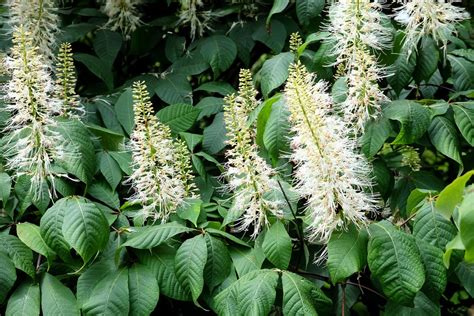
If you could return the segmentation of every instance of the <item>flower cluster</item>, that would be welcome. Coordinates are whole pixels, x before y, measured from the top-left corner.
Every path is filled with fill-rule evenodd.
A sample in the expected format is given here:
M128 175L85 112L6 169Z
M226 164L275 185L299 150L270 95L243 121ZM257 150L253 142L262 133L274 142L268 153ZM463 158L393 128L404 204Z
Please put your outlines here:
M308 235L309 240L323 243L327 242L335 229L344 228L349 223L353 223L358 226L363 226L366 222L366 212L374 211L377 199L370 193L364 192L371 189L371 181L369 177L370 168L366 160L359 154L355 152L356 142L353 138L349 138L347 125L337 116L332 113L332 99L325 91L327 87L323 81L315 82L314 76L308 72L299 61L290 66L289 77L285 86L285 96L290 112L290 120L294 134L291 140L292 152L290 158L296 165L294 175L297 181L296 189L302 197L307 198L306 212L309 218Z
M8 0L8 4L10 17L9 22L13 29L21 25L30 35L32 39L32 45L38 47L38 52L46 57L45 61L50 65L54 57L54 49L56 46L56 36L59 31L58 25L59 21L59 18L56 12L55 4L55 0Z
M12 115L4 131L8 132L8 141L4 149L4 154L7 159L7 167L15 171L16 176L27 175L31 177L31 190L34 194L34 198L39 197L48 180L53 184L54 174L51 167L53 160L64 155L61 145L61 138L54 130L55 122L52 118L61 111L61 102L53 96L55 86L51 78L48 66L43 55L38 53L39 48L33 45L33 36L23 27L19 27L13 34L13 45L10 56L5 58L5 68L11 79L3 86L4 98L6 108Z
M135 120L135 127L131 137L130 147L132 152L132 166L134 171L126 183L131 183L135 192L129 199L134 203L140 203L143 207L143 215L165 223L170 215L175 212L177 208L184 203L186 198L194 196L194 190L193 177L189 160L189 153L184 142L172 139L170 128L159 121L154 114L151 102L144 82L135 82L133 86L133 93Z
M389 48L392 38L391 29L383 24L384 17L380 11L381 7L378 3L367 0L340 0L329 7L329 24L325 27L329 34L326 39L331 48L331 52L336 58L336 64L340 64L344 74L348 77L349 96L343 104L346 121L352 123L356 132L362 130L366 121L377 115L380 109L380 105L386 98L379 88L377 83L385 74L385 70L379 66L375 57L371 54L370 50L379 50Z
M409 55L416 49L418 44L422 37L428 35L432 36L435 41L442 43L445 50L449 39L455 31L455 24L461 21L469 18L469 13L466 12L464 8L457 7L448 2L432 0L413 0L407 2L400 7L394 19L400 23L406 25L405 32L404 46Z
M225 100L224 116L228 138L227 143L230 147L226 153L227 161L224 176L228 179L227 190L234 193L234 204L229 212L236 215L234 217L239 219L235 227L236 231L247 231L251 225L254 229L251 235L254 239L268 222L268 215L281 216L281 201L269 199L269 195L278 189L278 182L272 178L273 170L258 153L258 149L254 142L253 132L248 123L248 118L251 111L257 107L256 92L253 86L250 71L243 69L240 73L239 93L228 96Z
M57 57L55 73L56 71L56 97L63 103L61 109L62 115L66 117L78 117L85 111L80 104L78 95L76 94L75 89L77 79L76 78L75 69L72 54L72 49L70 43L61 43Z
M202 0L180 0L181 7L179 13L179 19L178 24L182 25L189 24L190 28L190 36L193 41L196 35L202 36L206 29L211 29L210 24L212 20L214 15L212 11L208 10L199 10L199 6L200 7L204 6Z
M105 5L103 8L103 12L109 17L109 19L105 26L113 31L117 31L118 30L124 34L128 38L142 23L138 11L136 7L141 3L141 0L106 0Z

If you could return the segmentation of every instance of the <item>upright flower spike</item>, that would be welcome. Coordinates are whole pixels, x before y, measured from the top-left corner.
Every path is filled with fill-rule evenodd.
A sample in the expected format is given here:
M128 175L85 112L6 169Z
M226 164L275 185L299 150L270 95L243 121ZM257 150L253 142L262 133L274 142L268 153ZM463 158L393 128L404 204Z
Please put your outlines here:
M297 165L294 174L297 181L296 189L302 197L307 198L306 212L310 223L307 229L309 240L322 243L326 243L335 229L344 228L350 223L363 227L367 221L365 213L374 211L376 200L373 195L363 192L371 189L371 181L369 177L370 168L366 160L359 154L354 151L356 146L355 141L347 136L347 126L336 115L331 115L332 107L332 99L325 91L327 87L325 82L320 81L315 83L314 76L309 73L299 61L290 66L289 77L285 86L285 96L290 112L290 120L294 134L291 140L291 144L293 151L289 158Z
M226 153L227 161L224 175L228 180L227 190L234 194L234 204L230 211L238 219L235 227L235 231L246 231L253 225L252 238L256 238L261 230L268 222L268 215L282 216L280 208L283 202L281 201L270 200L268 196L271 192L279 189L277 181L272 178L273 170L258 153L258 149L254 142L254 136L252 130L248 125L248 118L251 111L257 107L256 92L253 86L250 70L242 69L240 73L240 82L238 95L233 94L225 98L224 116L228 138L227 143L230 147Z
M4 149L4 154L7 160L7 167L15 172L15 176L26 175L31 177L31 190L34 194L35 199L39 197L48 180L53 184L54 174L51 167L54 157L60 157L65 155L61 147L61 137L51 129L55 124L53 117L60 112L61 103L53 96L54 85L50 76L48 67L43 56L38 53L38 48L33 45L33 37L24 27L19 27L13 33L13 45L10 56L5 59L5 68L11 79L3 86L6 108L12 115L5 129L9 140ZM54 195L54 187L49 194Z
M464 8L455 6L450 3L443 0L412 0L404 3L398 10L395 16L395 20L400 23L406 25L405 32L404 46L407 50L409 55L416 49L418 44L422 37L427 36L431 36L435 41L440 42L445 50L450 36L457 31L455 29L455 24L461 21L469 18L469 14Z
M70 43L62 43L60 46L56 61L56 89L55 93L57 98L62 101L61 114L66 117L79 117L84 111L80 104L78 95L76 94L75 89L77 79L76 78L75 69L72 54L72 49Z
M44 61L50 65L54 57L54 49L56 46L56 36L59 31L58 25L59 21L59 18L56 12L55 1L53 0L8 0L8 4L10 17L9 22L12 28L22 25L25 30L29 33L32 38L33 47L34 46L38 47L38 52L48 58Z
M105 26L113 31L120 31L127 38L131 37L130 36L142 23L137 7L142 1L140 0L106 0L105 5L103 11L109 18L109 19Z
M367 0L341 0L331 5L329 12L329 22L325 29L330 33L325 40L331 46L331 52L336 58L336 63L341 71L348 79L348 97L342 106L346 122L350 122L353 126L356 134L363 129L365 122L372 117L377 116L380 110L380 104L387 99L380 90L377 83L385 74L385 70L379 66L375 57L371 54L370 50L379 50L389 48L392 37L391 30L383 24L383 17L380 11L381 7L378 3Z
M134 203L140 203L143 207L143 215L165 223L170 215L175 212L178 206L182 205L187 197L194 197L193 177L189 160L189 154L183 142L173 140L169 127L159 122L153 112L152 105L144 82L134 82L133 87L133 93L135 120L135 127L131 137L132 162L133 172L127 182L131 183L135 192L129 199Z

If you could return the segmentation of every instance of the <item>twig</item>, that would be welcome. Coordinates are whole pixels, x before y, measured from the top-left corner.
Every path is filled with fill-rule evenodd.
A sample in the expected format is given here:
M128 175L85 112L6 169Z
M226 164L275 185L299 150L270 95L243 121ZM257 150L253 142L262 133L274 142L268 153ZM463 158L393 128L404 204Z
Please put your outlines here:
M36 270L38 273L41 264L42 256L43 255L39 254L37 260L36 266Z
M342 290L342 300L341 315L344 316L345 316L345 309L346 297L346 293L345 288L346 284L344 282L341 286Z
M399 227L401 227L407 224L412 218L416 216L417 212L414 212L414 213L410 215L407 219L400 224Z

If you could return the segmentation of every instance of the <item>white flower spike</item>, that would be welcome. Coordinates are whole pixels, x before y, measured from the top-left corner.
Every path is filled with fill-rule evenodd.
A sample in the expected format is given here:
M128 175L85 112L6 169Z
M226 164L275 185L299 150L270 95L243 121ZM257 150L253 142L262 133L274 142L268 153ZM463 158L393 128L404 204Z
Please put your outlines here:
M411 0L403 4L398 10L395 16L396 21L406 26L405 33L404 45L408 52L408 56L414 51L416 51L417 46L423 36L431 36L436 41L441 43L444 50L446 50L449 39L456 31L455 24L461 21L469 18L469 14L464 8L455 6L450 3L443 0Z
M33 46L38 47L38 52L46 57L45 63L46 61L50 66L54 57L54 49L56 46L56 37L59 31L58 25L59 23L59 18L56 12L55 1L53 0L8 0L8 4L10 17L9 22L12 28L20 26L23 26L24 30L30 34Z
M314 78L299 61L290 66L289 77L285 86L285 96L290 112L290 120L294 135L291 140L292 153L290 159L297 165L294 174L297 181L296 191L307 200L306 213L309 218L308 239L313 242L326 243L334 230L347 227L348 224L353 223L358 226L365 226L367 222L366 213L375 211L377 200L374 195L365 191L371 191L370 167L363 156L355 152L356 142L353 138L348 138L348 128L338 116L332 114L332 98L325 92L327 85L322 80L316 83Z
M108 28L113 31L120 31L128 39L133 32L144 23L140 20L140 16L137 7L142 1L140 0L106 0L105 5L103 8L103 12L110 18L104 27Z
M228 181L227 190L234 193L234 206L228 211L237 216L238 220L234 230L239 231L246 231L253 225L252 238L256 238L261 230L268 224L268 215L282 216L281 207L283 202L268 199L268 195L272 192L279 189L277 181L272 178L274 171L258 153L258 149L254 142L254 136L252 128L248 126L248 118L251 111L257 107L256 93L252 83L250 70L242 69L240 73L239 93L231 95L225 98L224 115L228 139L227 143L230 147L225 154L228 159L224 176Z
M194 197L194 187L189 158L189 153L184 142L172 138L170 128L158 120L154 114L146 86L144 82L135 82L133 86L133 92L135 119L135 127L131 137L130 147L132 152L132 161L133 173L125 183L131 183L135 192L130 198L131 203L141 203L143 208L142 214L146 217L151 217L155 220L167 221L170 215L174 213L178 207L184 203L186 198Z

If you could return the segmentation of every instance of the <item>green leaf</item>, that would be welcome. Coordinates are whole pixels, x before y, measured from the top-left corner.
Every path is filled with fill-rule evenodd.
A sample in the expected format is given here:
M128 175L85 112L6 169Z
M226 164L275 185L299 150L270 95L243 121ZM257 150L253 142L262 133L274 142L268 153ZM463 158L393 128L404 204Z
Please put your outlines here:
M232 260L236 270L239 277L241 277L254 270L259 270L261 267L265 259L265 256L260 248L246 248L230 247L229 249Z
M80 316L81 314L74 295L70 289L64 285L55 277L47 273L46 272L41 280L41 306L43 315L59 315L70 316L76 315Z
M375 120L369 120L365 126L365 131L360 139L361 149L366 157L371 158L380 150L387 139L391 135L392 129L390 123L388 119L382 116L381 116Z
M96 125L90 124L86 126L94 135L100 138L103 149L108 150L115 151L119 150L123 142L124 136L113 131Z
M268 315L270 312L275 301L276 295L276 288L279 278L278 272L271 270L261 270L255 278L241 282L240 281L237 302L245 302L244 304L240 304L240 315Z
M281 154L289 152L289 136L290 130L289 117L290 113L282 97L280 100L274 103L272 106L271 112L268 118L263 136L263 142L265 146L274 160L277 160Z
M8 302L5 314L7 316L33 316L40 315L40 292L39 285L33 284L30 280L25 282L21 283L11 295Z
M401 100L391 102L389 106L384 109L385 118L386 117L390 119L399 121L401 124L401 128L399 133L395 140L391 143L396 144L409 144L414 142L424 134L430 125L430 111L426 108L414 101Z
M275 89L282 85L288 77L288 68L291 63L294 59L293 53L285 52L287 53L281 53L265 61L260 72L261 80L261 86L262 92L265 98L268 98L270 93Z
M281 94L277 94L263 102L257 116L257 130L256 137L255 141L258 146L264 147L263 135L264 135L266 127L269 117L270 116L273 104L277 102L281 99Z
M12 235L0 235L0 251L2 251L8 255L17 269L21 270L27 274L34 279L36 273L33 264L33 254L30 248L29 248L16 237Z
M112 157L109 153L104 151L100 153L99 168L101 172L114 191L122 179L122 173L121 169L119 165Z
M200 51L205 60L210 64L216 78L217 77L231 66L237 55L237 48L235 44L231 38L221 35L214 35L204 39L206 40L201 44Z
M292 244L291 239L284 226L280 221L276 221L269 229L266 233L262 245L263 251L268 260L278 268L283 270L288 268L290 262L292 250Z
M299 22L304 25L310 25L315 22L316 22L325 6L325 0L296 0L296 12Z
M102 202L109 207L116 209L120 209L120 201L118 193L111 188L107 182L101 180L91 184L88 188L87 193L96 199Z
M391 69L393 69L391 76L387 77L388 82L398 96L400 93L410 82L417 63L416 58L416 54L411 53L408 59L406 52L400 52L400 53L392 65Z
M184 139L190 151L193 152L195 148L198 144L202 143L203 137L202 135L198 134L189 133L185 132L182 132L178 134L180 135L182 139Z
M284 25L280 22L274 19L270 24L270 26L265 25L261 22L258 27L252 35L252 40L258 41L262 43L272 50L273 52L277 54L281 52L286 42L287 32Z
M79 306L83 306L85 302L89 299L95 288L100 282L108 276L117 272L117 268L112 261L107 260L103 260L93 264L83 273L79 276L77 283L77 301Z
M74 196L64 198L65 215L63 221L62 231L64 238L77 252L86 263L99 251L105 248L109 235L109 230L107 221L101 210L96 207L94 203L83 197Z
M445 267L443 263L443 251L429 243L421 239L416 239L416 243L418 247L426 273L425 274L425 282L423 286L423 291L431 298L435 301L439 300L440 296L444 291L446 287L447 283L447 275Z
M447 58L451 66L453 82L454 89L457 91L461 91L468 90L474 88L474 79L472 75L474 72L474 62L468 59L462 57L458 57L448 53Z
M197 120L199 120L205 117L208 117L214 114L221 112L224 104L224 102L222 98L212 97L204 97L204 98L200 100L198 104L194 107L201 110L197 118Z
M164 78L160 79L155 88L156 94L165 102L169 104L184 103L192 103L192 88L190 84L185 75L177 73L179 74L169 74Z
M40 223L40 232L46 244L60 256L62 260L67 260L70 256L69 252L70 246L64 238L62 231L63 223L66 210L69 204L67 199L59 199L53 206L49 208L41 218Z
M468 143L472 146L474 146L474 103L453 103L452 107L454 111L454 116L455 122L461 133Z
M122 37L119 33L106 30L99 30L96 34L93 44L94 50L98 57L106 64L108 68L111 68L114 62L121 47L122 43Z
M128 276L128 269L122 268L116 272L107 276L99 282L92 292L89 298L82 307L84 315L102 315L107 316L124 315L128 315L130 307L129 297Z
M425 281L425 272L419 252L413 237L403 232L396 229L393 225L386 221L381 222L370 225L370 237L368 247L368 264L373 276L379 281L385 294L391 300L403 305L412 306L416 294L422 287Z
M205 282L208 286L211 291L218 285L222 283L226 279L230 272L232 263L229 253L225 244L220 240L211 236L210 234L205 234L205 238L207 249L207 260L206 264L204 268L204 274Z
M471 297L474 297L474 264L470 264L464 261L459 263L455 270L457 276L461 283L464 287Z
M462 201L463 194L466 184L474 173L474 170L471 170L455 180L441 191L438 198L436 202L436 207L440 212L443 216L449 220L454 210L456 205Z
M12 288L17 278L15 266L11 260L7 255L0 251L0 268L1 266L0 273L0 304L2 304L11 288Z
M422 46L421 49L417 50L417 60L415 69L413 75L415 79L418 83L424 80L428 81L431 77L438 67L439 57L439 51L437 46L434 40L431 37L427 36L422 38L421 43Z
M74 155L66 155L65 159L55 160L55 161L59 166L63 168L69 173L73 175L83 182L89 184L95 172L97 163L96 162L95 150L91 139L91 135L86 126L81 122L77 120L63 120L58 122L57 129L65 141L64 147L73 149Z
M435 303L431 300L422 292L418 292L415 298L414 303L414 307L410 307L402 306L397 303L389 301L386 306L384 316L441 316L439 304Z
M242 240L224 231L211 228L206 228L206 232L211 233L209 234L215 235L226 238L226 239L231 241L239 245L246 247L250 247L251 246Z
M101 59L95 56L89 54L81 53L74 54L74 59L83 64L95 75L103 81L106 85L109 90L112 90L114 86L113 79L113 75L111 69L108 65L108 63Z
M413 229L413 235L418 239L429 243L437 247L441 250L445 249L447 243L455 237L456 233L456 229L451 222L443 217L435 206L433 198L428 198L423 201L416 214Z
M135 124L134 121L133 103L132 90L129 88L123 92L115 103L114 108L117 119L125 131L130 135L132 132Z
M140 264L135 264L129 269L128 278L130 308L130 315L150 315L156 307L159 297L159 289L157 280L154 274L147 266Z
M9 198L11 189L12 181L10 177L7 173L0 173L0 199L3 203L3 205L5 205Z
M210 66L209 64L200 52L196 51L191 52L193 53L186 54L182 57L175 61L173 63L169 70L175 73L181 73L188 76L191 75L197 75L207 70Z
M54 251L47 245L41 235L40 231L40 227L31 223L25 222L26 223L21 223L16 226L17 231L17 235L20 240L31 249L49 259L52 259L55 255Z
M188 220L196 226L201 210L202 201L198 199L188 199L177 208L176 212L179 217L183 219Z
M316 287L314 283L294 273L287 271L282 271L283 300L283 314L288 316L299 315L318 315L317 311L326 308L332 304L330 299L318 288Z
M193 229L188 228L176 222L171 222L163 224L152 226L148 226L144 227L137 232L131 233L127 240L122 246L126 246L139 249L150 249L159 245L172 237L182 233L192 231Z
M112 151L107 153L112 156L112 157L118 164L123 172L127 175L131 175L133 171L131 167L131 163L132 159L131 154L130 152L116 152Z
M274 1L271 9L266 20L266 21L267 26L270 22L271 18L274 14L280 13L288 6L289 2L289 0L276 0Z
M465 195L463 200L458 209L458 224L460 236L465 248L464 260L469 263L474 263L474 236L473 232L474 222L474 193L471 186L471 192Z
M174 104L161 109L157 114L157 116L161 122L169 126L171 130L177 133L185 131L192 127L196 120L199 114L200 110L188 104Z
M198 235L187 240L177 249L175 260L175 268L176 276L184 289L190 291L194 302L197 304L197 301L204 287L204 269L207 259L207 246L203 235Z
M353 274L362 270L366 263L368 235L366 230L363 229L359 230L354 226L350 226L348 230L332 234L327 246L328 252L328 259L327 264L332 283L335 284L344 280Z
M190 292L184 289L181 285L176 276L174 267L175 267L174 261L176 252L175 248L167 247L159 247L149 251L139 251L138 254L141 263L150 268L155 275L158 282L161 294L176 300L187 301L191 299Z
M225 82L215 81L211 81L213 82L208 82L204 83L194 90L197 91L204 91L210 93L216 93L222 95L220 96L225 96L236 92L235 90L229 83Z
M216 115L211 125L204 128L203 135L203 148L207 153L211 154L215 154L221 151L225 146L225 140L227 139L223 113L221 112Z
M459 140L457 135L457 131L453 123L449 119L439 116L437 116L432 119L429 129L429 133L430 139L433 144L438 151L457 162L462 166L463 164L460 154L460 149Z

